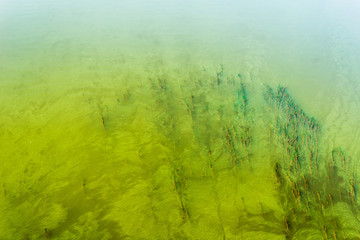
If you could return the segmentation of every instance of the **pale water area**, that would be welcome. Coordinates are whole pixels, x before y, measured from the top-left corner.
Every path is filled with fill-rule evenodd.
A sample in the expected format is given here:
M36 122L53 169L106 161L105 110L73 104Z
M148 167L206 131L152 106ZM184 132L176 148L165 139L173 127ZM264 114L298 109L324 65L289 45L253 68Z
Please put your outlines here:
M1 0L0 9L0 239L360 239L360 175L360 94L360 5L356 0L302 1L269 0L241 1L137 1L123 0L89 1Z

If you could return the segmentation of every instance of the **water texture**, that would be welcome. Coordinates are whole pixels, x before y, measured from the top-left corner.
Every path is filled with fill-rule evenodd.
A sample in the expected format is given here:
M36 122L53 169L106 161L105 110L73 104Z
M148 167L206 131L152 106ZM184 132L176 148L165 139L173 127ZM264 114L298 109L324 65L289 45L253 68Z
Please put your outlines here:
M0 239L302 239L360 239L359 194L360 96L360 30L356 27L360 14L360 5L355 1L229 1L62 1L56 2L40 0L26 1L17 0L0 2L0 184Z

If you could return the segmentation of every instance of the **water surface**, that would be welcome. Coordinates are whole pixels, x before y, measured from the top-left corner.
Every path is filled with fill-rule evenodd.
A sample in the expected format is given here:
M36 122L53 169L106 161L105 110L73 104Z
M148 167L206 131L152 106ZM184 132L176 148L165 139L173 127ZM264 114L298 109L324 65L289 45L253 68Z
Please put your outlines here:
M319 239L359 239L358 165L360 137L359 79L360 33L357 27L360 5L355 1L211 1L70 1L52 2L39 0L31 1L16 0L0 2L0 180L2 184L0 234L2 239Z

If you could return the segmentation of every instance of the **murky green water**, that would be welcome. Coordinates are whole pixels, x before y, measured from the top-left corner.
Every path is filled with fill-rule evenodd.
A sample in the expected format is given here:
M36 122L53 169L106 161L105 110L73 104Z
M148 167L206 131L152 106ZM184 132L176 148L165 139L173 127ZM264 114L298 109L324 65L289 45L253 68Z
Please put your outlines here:
M360 13L360 5L355 1L240 1L76 1L16 1L0 2L0 179L2 187L0 195L0 239L360 239L359 201L360 117L360 32L356 26Z

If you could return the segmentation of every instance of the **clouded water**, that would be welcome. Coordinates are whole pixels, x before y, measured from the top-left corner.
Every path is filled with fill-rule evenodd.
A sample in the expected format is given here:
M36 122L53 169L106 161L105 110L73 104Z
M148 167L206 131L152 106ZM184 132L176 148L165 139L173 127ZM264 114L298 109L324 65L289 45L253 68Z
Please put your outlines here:
M281 0L261 1L42 1L0 1L0 180L3 186L0 198L0 239L322 239L359 239L358 216L358 170L360 158L360 32L360 4L356 1L285 1Z

